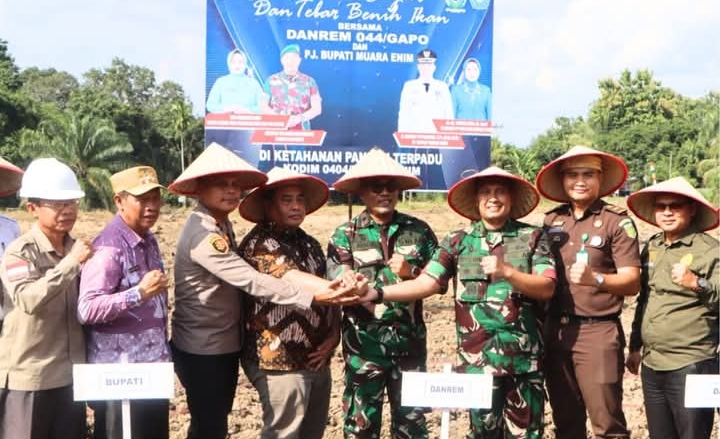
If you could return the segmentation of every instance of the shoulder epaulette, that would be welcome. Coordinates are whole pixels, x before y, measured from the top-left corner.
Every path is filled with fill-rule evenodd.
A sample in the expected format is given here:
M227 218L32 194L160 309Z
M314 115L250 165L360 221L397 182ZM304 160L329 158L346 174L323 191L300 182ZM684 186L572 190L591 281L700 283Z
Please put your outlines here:
M565 203L558 205L549 210L545 212L546 215L552 213L559 213L564 210L566 210L569 208L569 204Z
M628 212L627 209L616 205L610 204L605 204L605 209L610 212L614 213L618 215L627 215Z

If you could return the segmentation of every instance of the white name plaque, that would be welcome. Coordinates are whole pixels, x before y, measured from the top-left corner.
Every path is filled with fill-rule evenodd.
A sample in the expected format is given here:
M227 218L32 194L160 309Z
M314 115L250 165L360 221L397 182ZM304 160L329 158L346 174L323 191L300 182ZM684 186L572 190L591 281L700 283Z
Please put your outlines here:
M692 408L713 408L720 407L720 375L711 374L703 375L690 374L686 376L685 393L685 407Z
M402 372L402 386L401 405L406 406L443 408L491 408L492 398L493 376L480 374L433 373L411 372Z
M73 366L74 396L75 401L94 400L157 399L172 399L174 395L174 378L173 363L115 363L113 364L78 364Z

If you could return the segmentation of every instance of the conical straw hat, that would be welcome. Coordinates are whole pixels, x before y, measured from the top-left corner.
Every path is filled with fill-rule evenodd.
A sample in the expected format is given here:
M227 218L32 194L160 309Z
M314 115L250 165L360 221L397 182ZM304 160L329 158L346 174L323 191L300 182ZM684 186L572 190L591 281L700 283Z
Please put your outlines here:
M250 192L244 200L239 204L239 212L242 217L249 221L257 223L265 220L264 201L264 195L268 190L289 184L298 185L301 189L306 201L306 214L308 215L323 206L329 197L329 189L326 183L322 180L313 176L296 172L285 168L275 167L268 172L268 182Z
M14 165L8 161L0 157L0 196L5 196L16 192L20 188L21 184L22 176L24 172L22 169Z
M697 207L697 211L693 221L699 230L704 231L712 229L718 226L719 220L717 209L696 189L682 177L676 177L642 189L630 195L627 200L627 205L636 216L646 222L657 226L655 215L654 205L655 199L658 194L670 194L683 196L696 202Z
M189 196L198 196L198 190L197 183L199 178L219 174L238 174L243 178L245 185L240 189L249 189L260 185L267 181L267 176L262 172L226 148L216 143L212 143L196 158L174 182L168 186L168 190L174 193Z
M620 157L584 146L575 146L564 154L546 165L539 171L535 184L540 193L548 199L559 202L569 202L570 200L563 187L562 176L563 165L568 160L594 156L600 159L603 174L599 192L599 199L614 192L624 184L628 174L628 168Z
M539 194L532 184L523 179L495 166L492 166L462 179L452 186L448 193L448 203L453 210L459 214L472 220L479 220L480 216L476 194L476 181L480 181L499 178L506 180L510 184L512 191L512 204L509 216L514 219L525 216L531 212L539 202Z
M394 180L398 186L398 190L404 190L413 189L421 186L422 182L419 178L414 176L410 171L395 160L391 156L378 147L374 147L366 154L354 165L338 180L333 184L333 188L341 192L352 193L358 193L363 185L363 180L370 179L388 178Z

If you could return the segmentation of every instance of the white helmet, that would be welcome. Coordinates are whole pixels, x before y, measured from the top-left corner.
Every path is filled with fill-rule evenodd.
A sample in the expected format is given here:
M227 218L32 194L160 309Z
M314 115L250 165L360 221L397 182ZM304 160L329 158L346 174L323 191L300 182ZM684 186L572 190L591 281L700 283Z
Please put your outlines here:
M81 188L74 173L70 167L54 158L41 158L32 161L23 175L20 189L18 195L22 198L36 198L50 200L61 200L78 199L84 197L85 193Z

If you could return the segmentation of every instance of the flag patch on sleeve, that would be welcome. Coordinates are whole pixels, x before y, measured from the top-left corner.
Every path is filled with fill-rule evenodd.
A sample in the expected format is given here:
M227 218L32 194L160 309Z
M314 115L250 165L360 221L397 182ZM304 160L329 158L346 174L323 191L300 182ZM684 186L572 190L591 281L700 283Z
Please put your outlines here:
M29 262L21 260L7 265L6 269L6 273L9 281L18 281L24 279L28 277L30 273Z

